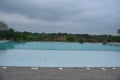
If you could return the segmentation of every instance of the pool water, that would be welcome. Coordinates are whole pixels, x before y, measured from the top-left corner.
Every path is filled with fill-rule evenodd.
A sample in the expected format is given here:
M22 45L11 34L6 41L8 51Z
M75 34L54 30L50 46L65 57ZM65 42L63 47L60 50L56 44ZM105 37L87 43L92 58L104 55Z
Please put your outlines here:
M64 51L62 50L78 51L120 51L120 46L110 45L104 45L101 43L84 43L80 44L82 43L72 42L8 42L4 43L0 43L0 50L60 50Z
M87 43L79 44L81 43L59 42L3 42L5 43L0 43L0 66L30 66L47 67L120 67L120 46L102 45L104 44L98 43Z

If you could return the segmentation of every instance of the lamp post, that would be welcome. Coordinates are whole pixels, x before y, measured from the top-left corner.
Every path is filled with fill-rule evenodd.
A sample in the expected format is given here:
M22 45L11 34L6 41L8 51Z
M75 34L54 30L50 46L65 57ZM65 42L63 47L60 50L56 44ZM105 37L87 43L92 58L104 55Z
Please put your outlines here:
M118 29L118 34L120 34L120 29Z

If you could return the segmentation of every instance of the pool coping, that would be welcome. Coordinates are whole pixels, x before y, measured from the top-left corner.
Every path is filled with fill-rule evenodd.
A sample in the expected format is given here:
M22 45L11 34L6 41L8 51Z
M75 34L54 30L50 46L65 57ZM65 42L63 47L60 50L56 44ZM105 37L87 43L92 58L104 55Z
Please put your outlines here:
M12 66L10 67L0 66L0 80L120 80L120 67L21 67L17 66L19 67Z

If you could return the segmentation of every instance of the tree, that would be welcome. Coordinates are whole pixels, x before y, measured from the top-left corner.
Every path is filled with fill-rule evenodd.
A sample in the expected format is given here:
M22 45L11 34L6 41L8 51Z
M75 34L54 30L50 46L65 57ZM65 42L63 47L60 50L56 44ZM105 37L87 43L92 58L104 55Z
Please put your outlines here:
M8 29L8 28L7 24L3 21L0 21L0 30L4 31Z
M6 36L7 40L11 40L14 36L15 32L14 29L10 28L11 29L6 30Z
M72 42L74 42L74 37L72 36L68 36L67 39L67 41Z

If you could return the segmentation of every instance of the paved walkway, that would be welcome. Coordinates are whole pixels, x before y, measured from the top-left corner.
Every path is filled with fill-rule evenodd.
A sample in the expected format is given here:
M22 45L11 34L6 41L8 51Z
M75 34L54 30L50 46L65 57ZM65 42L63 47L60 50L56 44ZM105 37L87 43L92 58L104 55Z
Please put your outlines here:
M38 67L40 68L34 67L30 68L32 67L0 67L0 80L120 80L120 68L44 68Z

